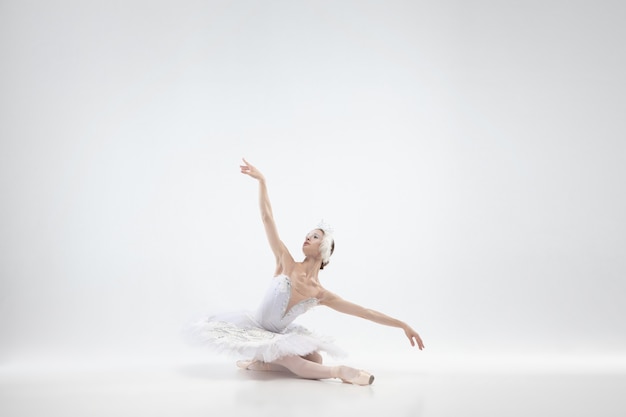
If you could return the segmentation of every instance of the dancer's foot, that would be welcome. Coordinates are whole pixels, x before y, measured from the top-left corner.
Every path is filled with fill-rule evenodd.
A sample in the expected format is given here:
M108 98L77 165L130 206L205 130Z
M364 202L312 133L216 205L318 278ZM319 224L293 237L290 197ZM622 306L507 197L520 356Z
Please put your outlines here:
M340 378L344 383L348 383L358 385L371 385L374 380L374 376L362 370L359 370L345 366L341 366L339 369L339 373L338 378Z
M248 370L252 369L250 367L258 361L254 360L240 360L236 362L237 367L241 368L240 369Z
M272 365L274 364L264 362L260 360L241 360L236 362L237 366L242 369L256 371L280 371L284 369L277 365Z

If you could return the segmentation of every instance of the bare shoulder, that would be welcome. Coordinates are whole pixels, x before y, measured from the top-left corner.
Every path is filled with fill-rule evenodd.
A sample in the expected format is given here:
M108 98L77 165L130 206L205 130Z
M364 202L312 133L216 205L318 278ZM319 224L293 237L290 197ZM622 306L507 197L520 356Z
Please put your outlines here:
M368 318L369 310L368 310L361 306L352 302L350 302L335 294L329 291L325 291L321 298L319 300L319 304L323 305L339 312L363 318Z
M321 286L319 287L318 293L316 297L318 300L320 305L323 305L330 306L336 301L341 299L339 296Z

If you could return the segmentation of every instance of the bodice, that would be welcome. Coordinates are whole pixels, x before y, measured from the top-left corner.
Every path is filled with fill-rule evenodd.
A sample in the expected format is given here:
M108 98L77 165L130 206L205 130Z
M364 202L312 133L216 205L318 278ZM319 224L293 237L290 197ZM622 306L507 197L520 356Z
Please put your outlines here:
M267 330L280 333L297 317L320 303L316 298L309 298L301 301L294 305L287 311L291 296L291 282L288 276L284 275L279 275L273 279L271 284L267 291L257 312L256 318L260 325Z

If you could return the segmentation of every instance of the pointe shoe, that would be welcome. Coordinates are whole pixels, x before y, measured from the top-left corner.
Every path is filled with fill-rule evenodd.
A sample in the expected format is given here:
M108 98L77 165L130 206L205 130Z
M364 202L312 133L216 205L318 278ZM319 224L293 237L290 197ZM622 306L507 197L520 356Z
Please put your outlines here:
M242 369L246 370L255 371L271 371L271 365L260 360L241 360L236 362L237 366Z
M256 360L240 360L236 362L237 367L238 367L245 370L250 370L253 365L259 361Z
M364 386L365 385L371 385L375 379L373 375L366 372L362 370L359 370L358 374L352 378L348 379L341 378L342 382L358 385Z

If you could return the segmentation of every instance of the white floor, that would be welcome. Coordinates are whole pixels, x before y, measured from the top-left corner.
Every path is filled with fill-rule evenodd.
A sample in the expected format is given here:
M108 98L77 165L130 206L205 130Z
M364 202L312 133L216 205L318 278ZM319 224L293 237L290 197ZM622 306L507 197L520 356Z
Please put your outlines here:
M434 364L403 368L400 363L370 362L370 368L377 378L372 386L360 387L333 381L315 381L301 380L286 374L245 371L238 370L231 361L212 362L202 361L183 364L110 366L90 369L52 368L35 370L17 366L0 366L0 415L4 417L36 417L158 416L256 416L426 416L565 416L569 417L582 416L622 417L626 415L626 373L623 362L616 365L606 362L596 362L595 366L576 368L567 363L545 367L540 361L530 360L518 367L504 366L496 361L474 361L475 366L459 366L460 361L439 358Z

